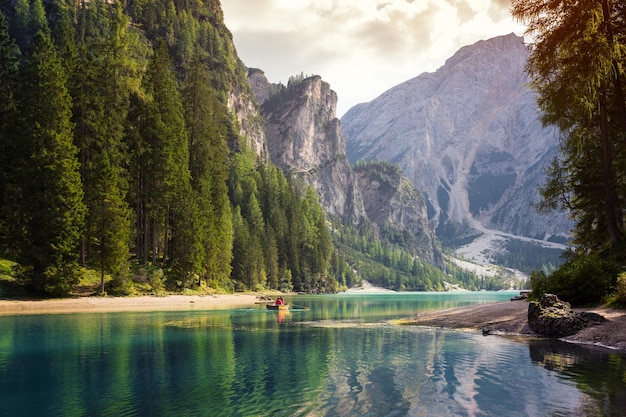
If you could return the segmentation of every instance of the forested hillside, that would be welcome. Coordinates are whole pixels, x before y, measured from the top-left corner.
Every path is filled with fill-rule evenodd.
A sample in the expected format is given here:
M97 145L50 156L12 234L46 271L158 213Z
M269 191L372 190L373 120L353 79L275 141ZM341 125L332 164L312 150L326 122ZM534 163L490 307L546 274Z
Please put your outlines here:
M53 294L67 294L87 270L99 272L101 292L130 293L133 280L145 280L155 290L166 286L173 291L202 287L225 291L266 288L315 292L335 291L354 275L333 248L324 214L312 189L301 191L279 170L259 157L239 134L238 123L227 107L228 91L246 89L246 70L235 54L230 34L224 25L219 1L183 0L74 1L4 0L0 2L0 255L18 263L20 278L34 289Z

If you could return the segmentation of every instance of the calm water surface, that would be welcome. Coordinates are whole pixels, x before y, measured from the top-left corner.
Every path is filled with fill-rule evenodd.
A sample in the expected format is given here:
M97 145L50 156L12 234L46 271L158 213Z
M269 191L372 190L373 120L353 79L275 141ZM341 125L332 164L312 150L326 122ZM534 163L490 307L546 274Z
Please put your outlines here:
M586 348L547 340L524 338L508 338L411 326L396 327L385 322L390 319L408 317L425 310L509 299L512 293L480 293L448 294L377 294L292 297L286 301L311 309L307 311L268 312L261 306L243 310L14 316L0 317L0 416L586 416L626 416L626 356L606 350Z

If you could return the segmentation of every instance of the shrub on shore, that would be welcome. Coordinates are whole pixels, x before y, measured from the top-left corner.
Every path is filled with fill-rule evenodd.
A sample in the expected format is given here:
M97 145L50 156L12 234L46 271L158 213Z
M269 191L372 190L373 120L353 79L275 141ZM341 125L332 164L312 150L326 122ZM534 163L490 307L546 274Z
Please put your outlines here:
M563 265L548 276L541 272L531 272L530 279L533 299L539 299L543 293L556 294L560 299L565 300L576 306L587 305L602 302L617 290L618 276L623 269L615 262L591 255L593 256L576 256L566 261Z

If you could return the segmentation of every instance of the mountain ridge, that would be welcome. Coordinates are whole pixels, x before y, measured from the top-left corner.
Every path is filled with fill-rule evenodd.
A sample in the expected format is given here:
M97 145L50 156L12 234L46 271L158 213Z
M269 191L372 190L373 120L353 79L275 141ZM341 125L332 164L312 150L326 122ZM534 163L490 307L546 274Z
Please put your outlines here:
M437 265L441 265L442 259L440 246L427 219L425 200L399 172L371 167L377 173L369 172L369 167L363 167L358 174L351 168L346 155L346 145L340 122L336 115L337 94L317 75L299 79L286 86L269 83L261 70L253 69L249 71L249 81L261 106L261 114L266 122L267 147L271 162L281 168L285 174L298 178L304 185L311 185L317 190L323 207L330 218L340 219L346 224L359 227L372 223L377 228L380 237L392 240L401 236L412 252Z
M529 53L521 37L510 34L475 43L461 48L434 73L424 73L390 89L368 103L362 103L350 109L341 120L347 143L347 153L352 164L358 160L384 160L400 165L404 173L427 198L429 206L429 217L437 226L437 234L447 245L460 246L483 234L483 227L517 235L543 240L565 241L572 224L562 213L554 213L544 217L535 211L532 204L540 199L537 186L543 182L546 168L558 150L557 130L541 126L534 92L528 89L525 68Z

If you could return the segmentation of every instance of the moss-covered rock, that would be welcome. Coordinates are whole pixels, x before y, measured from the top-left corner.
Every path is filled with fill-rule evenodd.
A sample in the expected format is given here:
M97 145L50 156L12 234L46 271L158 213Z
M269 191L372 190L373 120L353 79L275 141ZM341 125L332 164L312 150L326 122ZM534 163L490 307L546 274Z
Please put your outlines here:
M570 304L560 300L556 295L550 294L544 294L539 302L530 302L528 310L528 323L530 328L536 333L547 336L556 337L565 337L576 333L584 328L597 325L607 321L604 317L598 314L589 312L577 312L572 310Z

